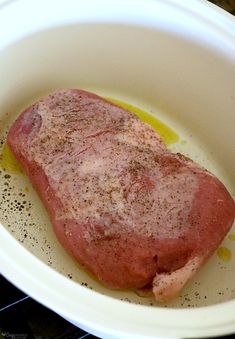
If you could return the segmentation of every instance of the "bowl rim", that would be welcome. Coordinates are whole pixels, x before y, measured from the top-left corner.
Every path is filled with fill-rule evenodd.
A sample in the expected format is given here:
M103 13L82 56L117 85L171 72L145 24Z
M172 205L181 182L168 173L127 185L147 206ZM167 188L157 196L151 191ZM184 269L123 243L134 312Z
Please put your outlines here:
M116 337L137 338L157 338L156 335L178 338L185 337L202 337L216 335L228 334L235 331L235 299L219 304L191 309L168 309L157 307L150 307L130 304L98 293L80 285L70 280L46 265L28 251L2 226L0 241L0 256L1 264L1 273L15 285L38 301L72 322L78 324L92 333ZM224 41L223 55L230 58L235 62L235 20L232 15L203 0L190 0L183 3L179 0L165 0L163 4L162 0L135 0L135 11L133 11L133 0L89 0L85 1L61 0L58 14L54 17L51 11L57 0L32 2L28 0L13 0L0 8L0 51L19 40L41 30L76 22L84 23L103 22L114 22L146 25L154 29L159 24L163 29L165 24L169 25L170 20L165 16L162 21L156 22L156 9L164 13L168 10L176 14L176 22L171 23L171 29L176 29L176 33L195 39L203 44L209 41L200 38L201 31L194 31L198 27L208 32L219 40L210 41L212 48L220 48L218 41ZM20 27L19 9L23 12L27 9L27 13L37 13L37 19L33 14L24 27ZM183 32L183 27L176 25L181 16L190 19L189 26L189 32ZM47 6L48 14L43 22L42 19L44 14L42 10L43 6ZM10 28L9 17L17 24ZM74 14L74 10L78 8L79 3L79 13ZM126 4L124 12L120 3ZM75 294L79 299L79 305L74 297ZM106 7L106 11L100 11ZM88 11L93 8L92 13ZM145 18L149 19L147 24ZM95 13L96 8L99 12Z
M88 0L84 1L80 0L60 0L60 2L53 0L48 1L42 0L33 2L29 0L5 0L2 5L0 3L0 50L15 42L32 34L46 29L75 23L108 22L135 24L143 26L168 29L185 37L197 39L213 45L212 37L206 38L206 35L202 35L200 30L196 32L202 25L209 33L213 32L215 37L218 36L228 43L230 48L234 49L235 27L235 17L219 7L205 0L189 0L183 3L179 0L137 0ZM30 14L24 17L24 24L23 26L19 12ZM9 26L9 17L14 24ZM56 15L53 14L55 6L57 9ZM168 11L168 16L164 16L164 12ZM163 14L162 21L159 13ZM47 10L46 15L43 7ZM180 21L179 18L184 19Z

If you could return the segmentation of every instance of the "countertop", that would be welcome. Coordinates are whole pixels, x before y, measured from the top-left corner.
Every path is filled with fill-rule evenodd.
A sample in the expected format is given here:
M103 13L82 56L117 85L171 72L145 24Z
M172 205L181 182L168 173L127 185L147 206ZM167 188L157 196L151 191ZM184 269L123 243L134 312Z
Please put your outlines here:
M235 0L208 0L211 2L219 6L229 12L233 14L234 16L235 14Z

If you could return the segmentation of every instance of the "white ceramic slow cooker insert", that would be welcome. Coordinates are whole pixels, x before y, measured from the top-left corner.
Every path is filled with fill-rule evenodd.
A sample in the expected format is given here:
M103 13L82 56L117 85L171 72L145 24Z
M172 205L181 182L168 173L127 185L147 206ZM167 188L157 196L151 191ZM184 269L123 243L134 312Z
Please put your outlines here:
M45 1L14 0L0 3L0 101L1 139L3 143L8 127L22 109L49 92L61 88L80 88L92 91L102 96L115 98L137 106L154 115L176 131L180 141L170 146L173 151L182 152L218 176L234 197L235 185L235 21L232 16L203 0L180 1L176 0L106 0L77 0ZM202 338L235 332L235 241L231 240L235 230L234 226L221 246L228 249L231 256L230 261L224 261L215 254L175 300L163 305L156 303L152 297L142 298L133 291L113 291L106 289L80 268L65 252L54 235L46 212L26 177L18 173L10 173L7 183L13 188L8 202L0 200L0 258L2 274L14 284L38 301L85 330L105 338ZM14 201L22 198L22 191L28 207L27 213L14 207ZM5 186L5 172L1 170L0 183L3 193Z

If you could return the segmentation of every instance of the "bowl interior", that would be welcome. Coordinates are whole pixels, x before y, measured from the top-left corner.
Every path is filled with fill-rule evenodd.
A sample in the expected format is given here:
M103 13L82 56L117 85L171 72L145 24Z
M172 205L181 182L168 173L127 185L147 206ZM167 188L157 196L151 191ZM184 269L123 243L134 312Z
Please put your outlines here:
M115 98L143 109L167 124L179 135L179 141L169 146L173 152L180 152L190 157L219 177L234 197L235 193L235 156L234 152L235 138L234 128L235 124L235 62L219 51L166 32L141 27L108 24L80 24L51 29L33 35L1 51L0 70L0 78L2 82L0 97L1 140L3 149L7 130L17 115L30 104L51 91L61 88L80 88L92 91L102 96ZM209 305L235 299L235 226L228 234L221 245L220 251L215 253L209 261L187 286L179 297L169 303L158 305L152 296L142 297L138 296L135 291L112 291L104 287L82 269L63 249L54 235L48 216L26 177L12 163L3 171L4 164L1 159L0 184L4 191L0 200L0 220L3 226L25 247L42 261L68 278L100 293L136 304L151 306L155 305L176 308L195 307Z

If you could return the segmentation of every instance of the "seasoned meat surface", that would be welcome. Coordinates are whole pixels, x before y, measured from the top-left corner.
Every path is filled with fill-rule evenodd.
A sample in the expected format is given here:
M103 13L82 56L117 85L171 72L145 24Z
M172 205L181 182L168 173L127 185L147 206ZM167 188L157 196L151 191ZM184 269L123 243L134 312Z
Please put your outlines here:
M174 154L167 150L159 135L150 127L132 113L95 95L82 90L71 89L56 91L37 102L23 112L15 122L9 132L7 142L15 156L19 160L46 207L58 239L68 252L99 279L102 283L111 288L140 288L151 283L156 299L162 301L174 297L198 270L219 245L232 225L235 214L235 204L225 187L217 178L181 154Z

